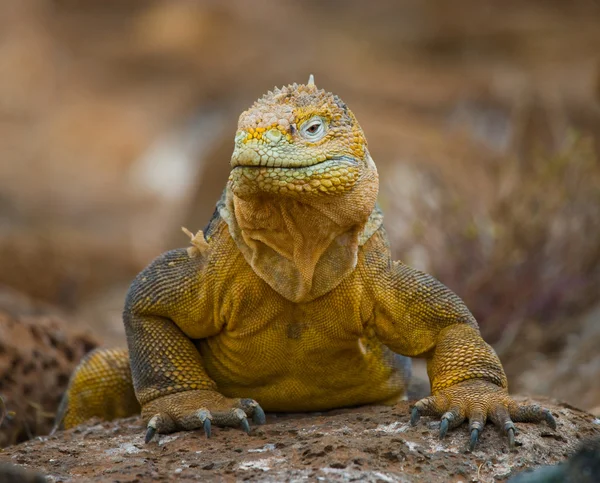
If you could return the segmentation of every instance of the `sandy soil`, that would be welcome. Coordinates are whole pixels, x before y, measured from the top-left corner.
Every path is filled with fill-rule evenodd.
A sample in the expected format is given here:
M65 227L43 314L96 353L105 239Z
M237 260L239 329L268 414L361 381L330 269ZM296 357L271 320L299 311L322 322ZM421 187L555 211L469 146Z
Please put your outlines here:
M559 424L556 433L544 425L518 424L517 449L510 452L502 435L490 425L482 435L480 443L472 454L467 451L468 430L464 425L441 442L436 435L436 423L425 417L414 429L409 426L409 403L402 403L394 407L366 407L320 413L288 415L268 415L267 425L254 428L249 436L235 428L216 428L208 441L201 432L185 432L162 436L146 446L143 441L144 428L139 418L84 426L48 437L42 437L5 449L0 455L0 464L9 462L48 475L53 482L106 481L132 482L155 481L232 481L237 480L304 481L441 482L477 481L482 482L503 481L526 468L559 462L572 453L582 440L600 436L600 419L555 401L543 400L543 404L551 409Z

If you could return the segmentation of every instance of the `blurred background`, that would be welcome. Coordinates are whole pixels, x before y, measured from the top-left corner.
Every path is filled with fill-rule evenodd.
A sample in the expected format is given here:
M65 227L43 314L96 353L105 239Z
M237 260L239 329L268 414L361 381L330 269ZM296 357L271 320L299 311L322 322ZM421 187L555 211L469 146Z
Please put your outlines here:
M238 115L268 89L295 82L304 83L313 72L318 86L342 96L361 122L381 176L380 198L395 258L435 275L465 300L504 363L512 392L555 397L600 415L600 3L594 0L465 1L423 0L382 1L274 1L24 0L3 2L0 23L0 321L0 396L31 418L25 433L33 434L50 419L73 365L89 347L125 345L120 313L128 285L139 270L162 251L189 244L180 226L195 231L205 226L227 178ZM40 361L47 346L63 354L62 373L50 386L21 382L57 365ZM42 390L53 397L42 404L35 397ZM19 332L25 324L32 335L30 341ZM69 335L58 338L54 323Z

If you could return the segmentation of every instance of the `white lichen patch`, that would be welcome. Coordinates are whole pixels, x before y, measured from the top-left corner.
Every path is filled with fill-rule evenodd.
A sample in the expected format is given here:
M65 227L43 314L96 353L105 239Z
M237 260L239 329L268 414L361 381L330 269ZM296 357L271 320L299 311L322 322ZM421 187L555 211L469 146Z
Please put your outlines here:
M241 470L247 470L258 469L264 471L269 471L275 465L285 462L285 458L277 458L273 457L269 458L265 458L256 460L241 462L238 467Z
M369 432L380 432L388 434L402 433L406 432L409 428L409 424L403 424L399 422L394 422L389 424L379 424L375 429L367 430Z
M514 463L511 463L510 459L505 455L502 454L497 456L498 462L492 465L491 471L494 478L505 478L509 476L515 467Z
M309 427L301 428L300 431L305 434L310 434L316 432L318 429L316 425L312 425Z
M275 445L270 443L265 445L261 448L248 449L247 451L250 453L260 453L270 451L274 451L275 449Z
M434 440L430 442L429 447L426 451L428 453L437 453L441 452L458 454L459 452L458 448L454 446L450 446Z
M175 435L169 435L161 437L158 443L159 446L169 443L179 438L179 435L177 434L173 434Z
M389 473L385 473L381 471L366 471L350 469L340 469L327 467L320 469L320 472L324 473L328 476L317 476L317 481L332 481L335 477L335 481L365 481L370 482L381 481L389 483L408 483L411 481L399 475Z
M112 456L116 455L131 454L136 454L141 452L142 450L131 443L122 443L116 448L111 448L105 451L105 453Z
M326 434L338 434L340 433L346 435L353 433L353 429L348 426L345 425L340 428L337 428L332 430L328 432L323 432Z
M404 441L405 445L406 444L410 451L416 451L416 449L419 445L417 443L410 441Z

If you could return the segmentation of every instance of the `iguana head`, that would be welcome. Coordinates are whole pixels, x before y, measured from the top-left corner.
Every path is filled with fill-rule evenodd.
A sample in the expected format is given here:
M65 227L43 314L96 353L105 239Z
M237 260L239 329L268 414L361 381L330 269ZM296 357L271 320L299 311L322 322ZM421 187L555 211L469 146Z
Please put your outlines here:
M232 169L230 179L234 194L243 198L256 194L275 194L298 198L329 195L338 195L351 190L364 173L376 171L368 152L366 139L354 115L339 97L316 87L312 75L306 85L291 85L270 91L240 116L231 163Z
M356 266L359 248L381 225L381 215L375 208L378 189L378 174L368 151L365 137L355 117L340 98L317 88L312 77L306 85L293 84L268 93L240 116L231 163L232 168L224 203L220 204L219 213L228 225L230 234L252 269L276 291L293 302L308 301L320 296L338 285Z

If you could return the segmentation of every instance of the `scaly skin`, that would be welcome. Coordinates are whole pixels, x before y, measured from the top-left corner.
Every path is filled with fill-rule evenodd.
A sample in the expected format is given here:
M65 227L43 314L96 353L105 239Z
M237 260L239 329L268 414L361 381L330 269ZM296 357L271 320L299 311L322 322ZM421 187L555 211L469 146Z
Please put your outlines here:
M463 302L435 278L392 260L377 203L378 177L363 133L353 114L338 97L317 89L311 82L271 91L240 116L229 181L206 232L197 234L191 248L169 251L158 258L135 279L128 294L124 314L135 394L148 425L147 442L154 434L203 427L208 435L212 425L238 425L249 431L247 416L264 423L264 411L310 411L372 403L393 403L405 394L406 380L400 355L426 358L433 395L414 404L412 423L422 414L442 417L440 436L468 419L472 432L471 449L487 419L502 427L513 446L515 429L513 421L545 421L556 426L550 412L536 406L519 405L508 396L506 378L496 353L480 336L477 323ZM110 414L88 410L95 405L78 403L82 392L104 404L120 395L124 408L122 368L128 352L113 353L121 361L112 375L98 370L107 353L98 352L77 370L65 399L64 424L69 428L96 414L106 418Z

